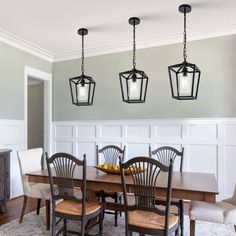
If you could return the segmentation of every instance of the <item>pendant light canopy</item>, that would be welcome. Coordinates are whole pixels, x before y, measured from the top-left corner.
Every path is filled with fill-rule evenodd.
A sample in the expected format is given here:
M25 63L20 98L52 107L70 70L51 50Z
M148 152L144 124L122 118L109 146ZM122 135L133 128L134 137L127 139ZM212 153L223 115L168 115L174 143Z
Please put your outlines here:
M123 101L129 103L144 103L146 98L147 87L148 83L148 76L144 73L146 72L136 69L136 43L135 26L139 24L140 23L140 19L136 17L133 17L129 19L129 24L133 26L133 69L131 70L119 73L120 83Z
M186 14L191 12L191 6L186 4L184 4L179 6L179 12L183 13L184 15L184 31L183 36L184 34L183 45L183 62L179 64L168 66L171 89L172 97L179 100L192 100L197 99L199 83L200 81L200 75L201 73L197 65L190 63L187 62L187 53L186 55L187 50L186 45L187 41L186 28Z
M78 34L82 36L82 48L81 67L81 75L76 77L71 78L69 79L70 85L71 94L72 102L74 105L81 106L85 106L92 105L93 103L95 87L96 84L94 80L90 76L86 76L84 73L84 36L88 34L88 30L84 28L82 28L78 30Z

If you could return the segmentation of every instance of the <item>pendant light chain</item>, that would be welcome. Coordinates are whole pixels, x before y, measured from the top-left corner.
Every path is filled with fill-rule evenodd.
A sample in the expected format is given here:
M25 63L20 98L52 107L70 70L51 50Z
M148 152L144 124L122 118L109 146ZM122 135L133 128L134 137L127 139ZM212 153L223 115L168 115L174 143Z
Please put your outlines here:
M136 39L135 28L135 24L133 24L133 67L135 70L136 66Z
M184 62L188 61L187 60L187 46L186 48L187 40L187 35L186 30L187 26L186 21L186 12L184 12L184 26L183 39L183 43L184 47L183 50L183 54Z
M84 35L82 35L82 45L81 56L82 54L81 59L81 72L84 76Z

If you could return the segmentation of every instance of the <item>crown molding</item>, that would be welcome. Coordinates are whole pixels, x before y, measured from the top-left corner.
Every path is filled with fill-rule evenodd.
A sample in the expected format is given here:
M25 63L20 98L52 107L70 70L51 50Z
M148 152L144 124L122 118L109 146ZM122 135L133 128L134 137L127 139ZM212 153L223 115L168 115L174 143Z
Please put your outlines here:
M192 41L205 39L230 35L236 34L236 23L231 25L222 26L212 29L211 31L207 30L203 30L189 31L188 34L188 41ZM182 33L178 34L171 34L164 37L144 39L145 40L137 40L137 49L141 49L154 47L168 45L172 44L181 43L183 39ZM131 42L127 42L118 43L110 45L104 45L93 48L86 49L86 57L96 56L101 55L116 53L120 52L129 51L131 50ZM55 54L53 62L57 62L70 60L77 59L81 58L81 51L80 50L61 54Z
M4 43L14 47L18 49L45 60L53 63L54 55L53 53L38 46L15 35L0 29L0 41Z
M0 41L21 50L36 56L52 63L57 62L70 60L77 59L81 58L81 50L70 52L55 54L36 45L21 38L10 33L4 31L0 29ZM229 25L221 26L211 29L211 31L207 30L197 30L188 32L188 41L200 40L210 38L223 36L236 34L236 24ZM122 52L131 50L131 42L127 41L108 45L99 45L93 48L86 48L86 57L102 55ZM147 38L143 40L137 40L137 49L141 49L160 46L174 44L182 42L182 33L178 34L171 34L164 37L159 37Z

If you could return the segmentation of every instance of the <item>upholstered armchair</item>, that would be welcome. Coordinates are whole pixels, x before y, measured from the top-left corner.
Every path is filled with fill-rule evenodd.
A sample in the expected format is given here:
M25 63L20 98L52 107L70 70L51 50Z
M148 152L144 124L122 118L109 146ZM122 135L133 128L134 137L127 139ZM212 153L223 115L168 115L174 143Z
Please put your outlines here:
M195 220L213 222L213 223L230 224L234 225L236 232L236 184L233 195L233 196L220 202L217 202L214 204L204 202L196 201L192 201L190 204L190 209L189 213L190 219L190 236L194 236L195 234Z
M40 211L41 199L47 200L46 201L46 219L47 229L51 228L50 227L50 199L51 193L49 184L34 183L28 182L28 177L24 174L31 172L38 171L43 168L42 167L42 161L43 149L41 148L37 148L35 149L21 150L17 152L20 169L23 188L24 195L24 199L20 218L19 223L23 223L22 222L24 216L28 198L36 198L37 200L37 213L38 215Z

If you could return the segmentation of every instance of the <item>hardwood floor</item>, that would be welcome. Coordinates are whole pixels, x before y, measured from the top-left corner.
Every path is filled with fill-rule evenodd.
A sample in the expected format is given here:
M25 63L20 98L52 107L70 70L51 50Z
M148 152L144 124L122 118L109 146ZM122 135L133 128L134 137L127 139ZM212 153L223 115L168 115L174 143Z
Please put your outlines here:
M11 200L7 202L6 208L6 212L4 213L0 213L0 225L4 224L15 219L19 219L22 207L23 201L23 197L16 197L18 198L11 199ZM37 199L35 199L29 198L28 202L27 203L25 214L27 214L30 212L35 211L35 215L36 214L37 204ZM45 206L45 204L43 200L41 203L41 206Z

